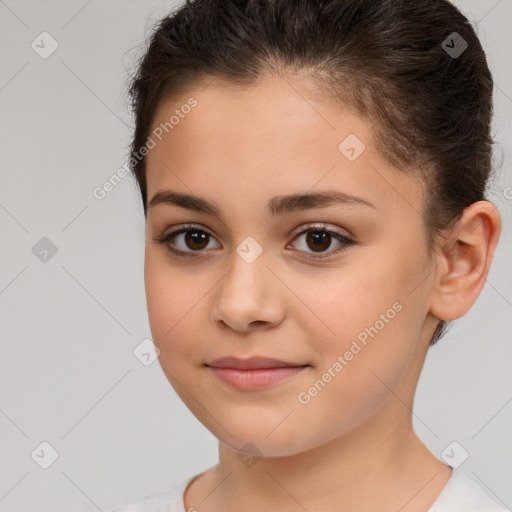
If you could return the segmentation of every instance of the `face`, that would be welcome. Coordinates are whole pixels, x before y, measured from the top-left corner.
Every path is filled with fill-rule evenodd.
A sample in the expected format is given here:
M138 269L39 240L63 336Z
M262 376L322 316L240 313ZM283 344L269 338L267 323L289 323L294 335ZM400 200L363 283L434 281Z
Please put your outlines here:
M254 445L263 456L295 455L366 426L374 415L388 413L397 401L389 393L411 399L434 324L428 323L430 283L425 228L421 212L426 199L420 180L389 167L376 151L370 123L344 106L320 99L313 84L302 78L269 78L245 89L216 82L205 88L198 87L159 105L151 128L160 135L147 157L148 202L161 193L148 209L145 263L145 282L150 325L154 342L160 351L159 362L174 389L196 417L221 441L238 451L250 452ZM300 369L253 371L216 370L209 365L216 359L230 356L245 359L255 356L282 360ZM210 210L193 208L193 202L169 196L168 191L196 196L218 208L218 216ZM347 200L286 199L287 195L334 194ZM221 375L240 378L247 386L230 384ZM282 376L272 384L264 381ZM170 235L166 242L156 241ZM167 123L167 130L157 129Z

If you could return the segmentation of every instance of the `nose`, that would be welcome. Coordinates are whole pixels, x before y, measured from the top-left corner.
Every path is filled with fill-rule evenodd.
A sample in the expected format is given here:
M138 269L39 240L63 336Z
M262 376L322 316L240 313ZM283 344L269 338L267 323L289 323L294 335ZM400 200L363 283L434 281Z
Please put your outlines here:
M234 254L232 266L219 283L213 311L214 321L223 329L231 329L240 332L250 332L256 330L265 330L274 328L282 322L285 316L284 295L285 291L283 285L268 266L266 259L262 255L250 264L238 255Z

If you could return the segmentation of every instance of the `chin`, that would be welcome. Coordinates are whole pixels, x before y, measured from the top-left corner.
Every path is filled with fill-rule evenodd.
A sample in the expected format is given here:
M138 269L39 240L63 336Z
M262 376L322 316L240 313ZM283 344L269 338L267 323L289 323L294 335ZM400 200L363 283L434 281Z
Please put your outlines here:
M284 425L287 421L286 419L277 429L278 422L272 422L272 425L268 424L260 424L257 428L254 424L250 425L234 425L227 423L223 423L226 429L231 434L231 438L226 436L226 431L216 429L210 430L219 440L219 441L238 453L242 457L282 457L295 455L312 448L321 444L316 436L312 439L308 438L309 433L303 433L299 430L294 430L293 422L290 422L287 429Z
M290 446L292 445L284 445L278 442L271 442L267 439L254 438L237 439L238 443L236 445L232 439L228 440L221 439L220 441L234 451L238 452L238 456L243 463L246 458L252 458L256 459L264 457L282 457L295 455L305 450L301 445Z

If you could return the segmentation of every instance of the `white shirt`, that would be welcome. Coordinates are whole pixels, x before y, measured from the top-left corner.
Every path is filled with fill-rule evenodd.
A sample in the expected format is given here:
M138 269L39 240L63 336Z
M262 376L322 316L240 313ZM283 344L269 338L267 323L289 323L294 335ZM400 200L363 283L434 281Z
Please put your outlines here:
M508 509L503 508L490 498L480 485L468 477L459 469L453 469L451 477L436 500L428 510L428 512L512 512ZM183 497L186 487L196 476L182 481L169 490L148 495L134 502L112 509L106 512L186 512Z

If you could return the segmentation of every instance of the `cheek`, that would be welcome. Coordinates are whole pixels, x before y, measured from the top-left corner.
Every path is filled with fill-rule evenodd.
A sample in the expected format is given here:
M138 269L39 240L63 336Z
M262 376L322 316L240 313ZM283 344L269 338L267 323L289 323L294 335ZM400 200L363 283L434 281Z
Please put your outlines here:
M178 366L178 362L185 358L189 359L201 342L201 332L204 339L204 332L206 295L211 291L212 284L208 278L201 279L198 271L183 268L173 267L159 255L146 254L145 269L145 286L148 315L153 341L160 351L160 359L173 367Z
M371 248L366 251L357 253L357 259L346 259L346 264L328 272L324 271L318 275L318 279L312 277L307 279L296 277L294 290L305 305L304 314L296 316L295 320L301 322L304 330L322 345L332 346L339 349L359 336L362 341L369 336L368 330L375 331L372 327L376 325L378 332L388 330L388 324L395 321L398 309L403 309L404 295L404 279L399 274L400 265L389 256L379 252L380 265L375 264L376 256Z
M374 394L377 399L380 391L385 389L379 377L387 384L397 383L407 367L416 345L421 322L421 309L410 293L415 276L418 272L417 267L400 259L399 251L380 251L378 257L369 250L364 255L358 253L358 261L337 270L316 289L304 287L301 292L313 309L316 316L309 312L304 316L297 316L313 350L319 355L318 366L320 373L329 370L337 376L328 387L334 390L339 388L343 400L369 400ZM351 382L348 389L343 382Z
M176 329L179 324L179 319L185 315L188 302L188 295L184 286L184 280L177 271L166 265L161 256L155 254L151 251L147 251L145 259L145 286L147 307L149 320L155 344L162 350L165 346L168 340L172 340Z

